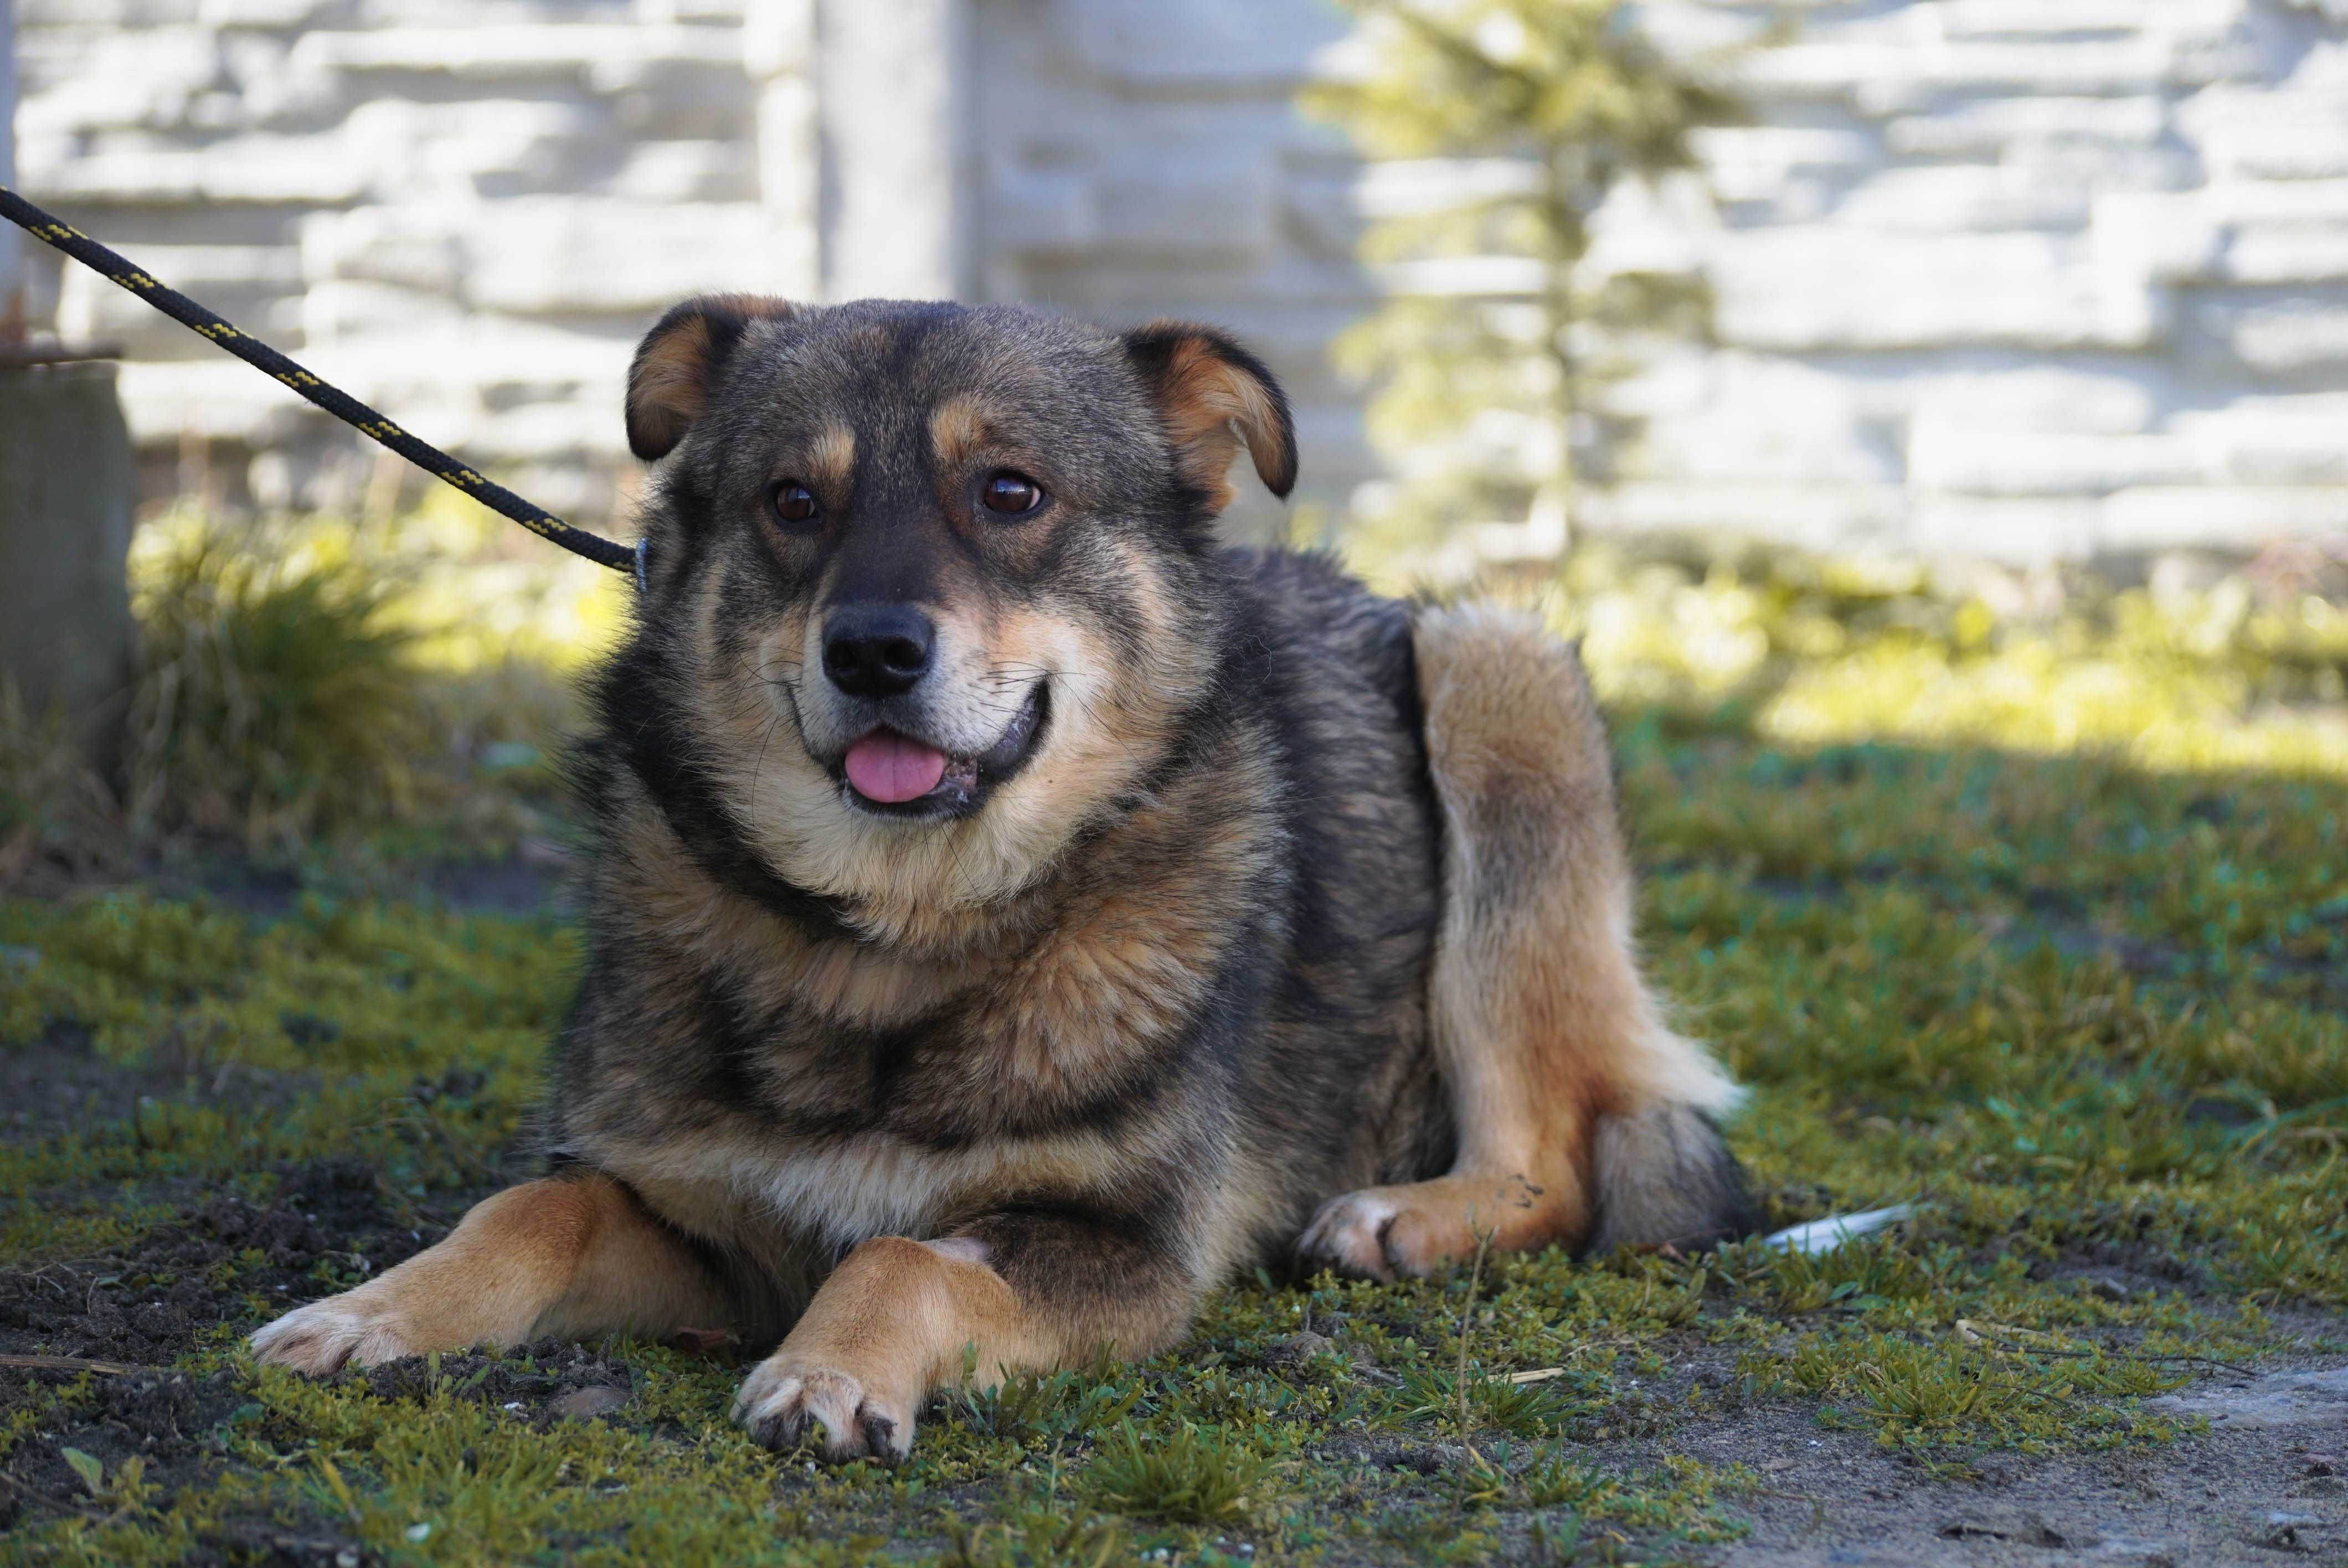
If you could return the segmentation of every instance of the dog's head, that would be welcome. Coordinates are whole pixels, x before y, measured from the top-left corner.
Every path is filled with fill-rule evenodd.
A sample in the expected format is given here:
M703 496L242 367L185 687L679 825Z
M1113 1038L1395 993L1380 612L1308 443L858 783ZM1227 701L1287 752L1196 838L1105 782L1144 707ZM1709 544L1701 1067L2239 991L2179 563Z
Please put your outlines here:
M776 873L806 889L854 901L884 925L1008 893L1030 880L1099 809L1138 784L1209 692L1218 649L1212 518L1229 498L1227 473L1243 444L1265 485L1285 496L1294 479L1294 436L1284 397L1260 362L1219 332L1167 323L1121 335L1020 309L869 302L827 308L719 296L676 306L644 339L630 374L626 428L635 454L658 465L649 494L650 579L642 634L670 648L691 744L716 784L732 829Z

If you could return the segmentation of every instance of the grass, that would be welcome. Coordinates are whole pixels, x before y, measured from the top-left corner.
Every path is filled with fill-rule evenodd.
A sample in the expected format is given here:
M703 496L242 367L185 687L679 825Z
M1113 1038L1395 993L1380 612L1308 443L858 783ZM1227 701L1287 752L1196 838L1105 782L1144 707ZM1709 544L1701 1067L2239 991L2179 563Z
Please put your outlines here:
M1185 1424L1169 1436L1161 1431L1146 1432L1128 1421L1095 1435L1094 1450L1082 1476L1086 1499L1103 1510L1141 1517L1200 1524L1239 1523L1250 1517L1251 1499L1276 1473L1277 1462L1256 1451L1245 1431L1224 1431Z
M283 845L372 817L400 815L410 806L416 785L409 759L429 749L430 718L407 667L410 634L388 622L389 583L350 559L287 571L216 532L193 532L165 552L149 552L150 577L139 593L145 671L129 719L128 765L133 821L141 829L195 827L238 834L249 845Z
M515 1153L579 954L569 925L362 897L315 866L445 855L479 802L423 788L366 835L286 850L314 890L262 916L131 880L0 901L0 1057L76 1086L68 1099L18 1105L0 1154L0 1331L9 1349L137 1365L132 1373L0 1371L0 1562L131 1563L357 1553L366 1562L1045 1564L1670 1560L1735 1540L1762 1481L1713 1440L1859 1442L1918 1478L1958 1474L1986 1455L2147 1451L2195 1436L2146 1401L2219 1361L2250 1365L2337 1334L2348 1296L2348 763L2328 727L2341 660L2325 612L2247 592L2094 597L1980 622L1981 594L1819 563L1583 559L1566 600L1614 707L1623 789L1646 875L1642 927L1654 975L1754 1091L1731 1132L1775 1224L1911 1201L1914 1222L1815 1258L1743 1245L1705 1258L1494 1256L1458 1276L1395 1286L1263 1279L1218 1292L1177 1352L936 1399L906 1467L826 1469L757 1449L724 1419L740 1368L729 1354L632 1343L463 1356L318 1385L252 1367L237 1338L285 1301L357 1283L526 1167ZM392 598L366 610L430 705L489 665L438 653L415 607ZM448 774L502 801L548 808L472 768ZM578 1390L615 1390L600 1415L561 1413Z

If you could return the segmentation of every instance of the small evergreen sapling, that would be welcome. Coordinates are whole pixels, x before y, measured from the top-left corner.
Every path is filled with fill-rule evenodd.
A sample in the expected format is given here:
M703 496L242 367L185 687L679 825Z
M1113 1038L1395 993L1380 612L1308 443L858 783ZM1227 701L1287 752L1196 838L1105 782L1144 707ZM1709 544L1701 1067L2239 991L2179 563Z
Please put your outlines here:
M1601 457L1599 394L1634 365L1624 347L1635 334L1705 335L1710 297L1699 277L1624 270L1596 277L1587 266L1592 214L1622 182L1697 169L1691 132L1744 118L1735 101L1695 67L1671 60L1632 27L1622 0L1346 0L1363 16L1372 65L1361 77L1313 90L1307 108L1344 126L1370 159L1458 160L1455 169L1425 182L1428 198L1383 204L1364 239L1364 256L1389 285L1386 302L1339 342L1340 364L1381 384L1370 411L1371 434L1404 477L1395 516L1414 519L1393 543L1426 543L1425 519L1527 522L1531 538L1561 548L1571 521L1574 492Z

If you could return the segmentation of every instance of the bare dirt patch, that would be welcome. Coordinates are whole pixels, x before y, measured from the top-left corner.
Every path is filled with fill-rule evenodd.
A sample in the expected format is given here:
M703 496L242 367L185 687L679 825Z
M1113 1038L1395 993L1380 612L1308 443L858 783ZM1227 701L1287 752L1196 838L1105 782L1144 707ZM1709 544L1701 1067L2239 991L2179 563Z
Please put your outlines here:
M1858 1433L1821 1430L1807 1411L1755 1411L1674 1434L1685 1452L1715 1462L1741 1461L1762 1475L1766 1490L1736 1501L1753 1527L1742 1542L1693 1552L1698 1561L1755 1568L1819 1564L1916 1568L2058 1568L2085 1563L2174 1568L2237 1563L2340 1563L2348 1546L2348 1400L2297 1424L2240 1429L2214 1419L2209 1435L2105 1455L1989 1455L1972 1462L1972 1479L1935 1480ZM2265 1372L2235 1387L2211 1381L2187 1391L2188 1402L2203 1414L2266 1400L2305 1377L2304 1372Z
M353 1162L321 1161L286 1167L265 1204L221 1194L112 1255L0 1272L0 1415L39 1407L42 1424L0 1464L0 1531L37 1517L105 1517L108 1502L74 1467L74 1453L96 1460L102 1477L120 1478L127 1460L138 1459L144 1481L168 1491L205 1482L227 1466L228 1441L242 1422L259 1418L239 1371L173 1369L168 1365L254 1323L252 1297L290 1305L324 1292L319 1265L389 1266L433 1238L431 1232L399 1228L370 1167ZM331 1529L290 1528L282 1521L228 1521L206 1551L210 1561L333 1562L353 1543Z

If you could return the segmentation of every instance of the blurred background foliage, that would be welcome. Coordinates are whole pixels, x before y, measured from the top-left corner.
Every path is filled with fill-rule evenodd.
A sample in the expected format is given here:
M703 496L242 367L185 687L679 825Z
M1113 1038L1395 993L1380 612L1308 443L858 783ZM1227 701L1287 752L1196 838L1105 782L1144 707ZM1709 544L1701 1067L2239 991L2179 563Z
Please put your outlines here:
M618 633L630 589L615 575L559 555L454 497L376 528L325 517L232 523L176 509L142 528L132 563L146 649L118 792L58 742L58 725L9 706L0 725L0 881L116 875L208 849L282 857L319 844L429 845L442 857L495 856L559 838L558 749L575 715L572 676ZM2348 778L2348 552L2283 551L2199 582L2172 571L2131 587L2092 575L1815 556L1731 539L1584 539L1553 570L1520 571L1483 587L1534 604L1581 644L1600 692L1622 723L1650 718L1675 733L1736 732L1797 747L1880 737L1937 746L2093 753L2153 771L2261 770ZM1378 587L1406 591L1408 560L1365 541L1352 559Z
M1788 549L1687 540L1586 543L1570 554L1549 596L1554 620L1577 634L1601 694L1619 711L1652 708L1747 728L1782 743L1828 743L1878 737L1927 744L2106 753L2124 763L2161 771L2242 768L2348 774L2348 609L2338 567L2322 555L2278 553L2199 584L2174 571L2128 588L2087 572L2024 572L1887 559L1821 559Z
M1383 306L1337 342L1340 366L1378 385L1369 408L1370 435L1401 476L1360 527L1376 546L1428 545L1447 527L1493 522L1525 524L1529 547L1552 554L1570 534L1574 495L1629 432L1596 414L1595 394L1638 366L1631 349L1642 336L1705 334L1711 301L1700 277L1674 272L1589 267L1592 215L1622 182L1697 169L1691 132L1743 118L1746 111L1704 69L1666 57L1632 27L1618 0L1473 0L1436 7L1408 0L1349 0L1365 23L1374 67L1358 79L1310 89L1306 108L1344 127L1368 158L1455 160L1457 173L1422 202L1379 218L1365 234L1364 259L1397 287ZM1478 258L1479 272L1437 273L1427 263ZM1478 285L1474 294L1455 292L1463 276Z

